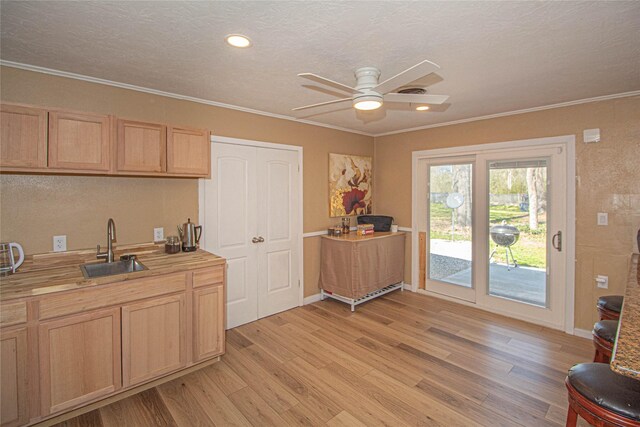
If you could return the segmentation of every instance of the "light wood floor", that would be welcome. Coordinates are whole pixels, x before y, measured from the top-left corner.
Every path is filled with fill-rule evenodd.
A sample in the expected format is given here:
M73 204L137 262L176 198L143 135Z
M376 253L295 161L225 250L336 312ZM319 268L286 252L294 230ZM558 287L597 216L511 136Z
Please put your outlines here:
M551 426L564 425L567 404L564 380L567 369L575 363L589 361L594 357L591 341L414 293L397 291L359 307L353 315L346 305L332 301L323 301L276 315L227 331L227 352L220 362L186 376L63 423L67 426L150 426L173 425L186 426L267 425L388 426L414 425L435 426Z

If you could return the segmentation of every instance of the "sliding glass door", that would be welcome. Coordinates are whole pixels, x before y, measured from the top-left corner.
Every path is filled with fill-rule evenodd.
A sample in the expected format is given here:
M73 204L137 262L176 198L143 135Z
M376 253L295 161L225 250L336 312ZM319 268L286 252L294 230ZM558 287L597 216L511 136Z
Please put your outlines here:
M563 168L566 154L559 148L530 147L525 149L479 152L460 157L424 158L423 177L427 182L426 219L425 223L428 237L426 241L425 286L426 291L464 300L501 313L510 314L549 326L560 327L564 321L564 306L566 262L562 248L562 232L565 228L566 198L566 179Z

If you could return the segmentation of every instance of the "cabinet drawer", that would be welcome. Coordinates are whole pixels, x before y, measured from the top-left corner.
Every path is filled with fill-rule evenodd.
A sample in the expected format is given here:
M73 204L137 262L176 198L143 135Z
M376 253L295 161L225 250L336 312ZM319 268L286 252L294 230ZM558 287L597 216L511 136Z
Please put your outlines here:
M19 302L2 304L0 307L0 326L4 327L24 323L26 323L27 319L27 313L26 302L23 301Z
M224 265L220 265L213 268L207 269L198 270L194 271L193 276L193 288L198 287L216 284L220 284L224 283Z
M186 273L179 273L171 275L166 275L126 281L83 290L75 291L43 298L40 304L40 319L46 319L76 313L98 308L122 304L128 302L186 290Z

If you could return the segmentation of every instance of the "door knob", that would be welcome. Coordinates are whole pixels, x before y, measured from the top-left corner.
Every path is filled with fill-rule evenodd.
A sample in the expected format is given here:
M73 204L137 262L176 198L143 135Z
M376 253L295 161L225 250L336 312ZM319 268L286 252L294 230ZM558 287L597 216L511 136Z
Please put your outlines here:
M253 237L252 239L252 243L259 243L260 241L261 240L257 237Z
M263 237L261 236L258 237L259 242L263 242L265 241Z

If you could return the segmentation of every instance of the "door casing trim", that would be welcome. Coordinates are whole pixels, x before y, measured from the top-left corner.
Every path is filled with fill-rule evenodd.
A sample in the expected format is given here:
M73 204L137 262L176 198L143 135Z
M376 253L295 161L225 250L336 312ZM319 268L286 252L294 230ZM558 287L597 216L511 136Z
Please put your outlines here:
M428 159L478 153L489 153L493 151L531 147L562 146L566 151L566 194L567 198L566 227L566 241L565 310L564 331L570 334L574 334L575 316L575 267L576 253L575 240L576 178L576 158L575 135L564 135L560 136L461 146L417 151L412 152L412 255L411 262L412 291L417 293L419 280L418 239L418 189L418 162L423 159ZM443 297L434 293L425 291L423 292L433 296Z
M233 145L275 149L289 151L293 151L298 153L299 176L299 204L298 209L299 221L297 242L299 247L298 262L299 278L300 284L298 306L304 306L304 268L303 219L303 154L303 147L298 146L260 141L218 136L212 134L210 137L210 143L221 143ZM205 226L205 217L203 207L205 203L204 178L198 179L198 191L199 205L198 209L199 215L199 224ZM204 234L202 237L202 245L204 245Z

